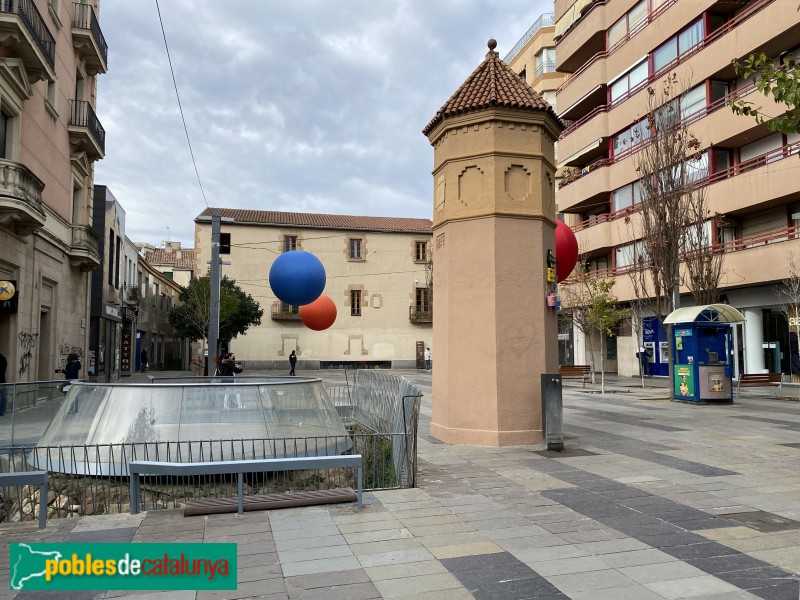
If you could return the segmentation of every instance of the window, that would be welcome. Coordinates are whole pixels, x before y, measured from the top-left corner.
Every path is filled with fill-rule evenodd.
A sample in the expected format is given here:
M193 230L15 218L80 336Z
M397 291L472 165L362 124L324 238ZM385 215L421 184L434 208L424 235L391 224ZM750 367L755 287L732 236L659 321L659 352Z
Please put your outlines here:
M294 251L297 250L297 236L288 236L288 235L284 237L284 252Z
M350 294L351 306L351 316L361 316L361 290L351 290Z
M57 118L56 101L57 81L47 81L46 86L45 105L48 110L53 118Z
M610 101L613 103L629 95L632 91L636 91L640 85L647 81L648 75L648 69L647 60L644 59L634 66L625 73L610 84Z
M415 311L419 313L425 313L430 312L429 294L429 290L426 288L416 288L415 307Z
M362 240L360 239L349 239L349 255L350 259L362 259L362 246L361 248Z
M585 268L586 272L589 273L597 271L604 271L610 268L610 264L609 255L589 259L586 261Z
M415 262L423 262L427 261L427 242L421 241L417 241L415 245Z
M231 254L231 233L220 233L220 245L219 254Z
M82 188L74 183L72 199L72 224L82 224L82 211L83 207L82 196Z
M618 269L637 264L643 261L646 257L645 248L644 244L641 240L636 242L627 244L620 246L615 249L615 267Z
M644 118L627 129L614 136L612 140L612 156L616 156L624 152L630 151L630 149L643 142L650 137L650 129L648 125L647 118Z
M117 234L116 239L116 258L115 265L114 284L115 288L119 289L120 277L121 248L121 239Z
M108 285L113 285L114 281L115 263L115 258L114 253L115 247L114 238L114 234L113 230L109 230L108 247L108 272L107 279Z
M280 307L280 312L283 314L299 314L299 306L290 305L285 303L281 302Z
M546 73L555 72L555 48L543 48L540 53L535 56L535 77L537 78Z
M646 24L647 10L647 0L642 0L632 8L622 17L609 28L607 39L607 48L609 49L623 41L629 36L637 31Z
M527 81L526 76L526 69L522 69L519 74L519 76L521 80L526 82Z
M641 182L638 181L622 187L612 192L612 211L616 212L640 203L642 196Z
M675 61L682 55L690 51L702 42L704 34L703 23L702 19L699 19L680 33L667 41L654 51L652 55L653 61L653 72L657 73Z
M9 154L7 150L7 140L9 131L9 127L11 119L5 112L0 112L0 158L9 158Z
M682 95L680 99L681 115L681 119L685 119L689 115L691 115L705 108L706 104L706 93L705 84L701 84L693 88Z

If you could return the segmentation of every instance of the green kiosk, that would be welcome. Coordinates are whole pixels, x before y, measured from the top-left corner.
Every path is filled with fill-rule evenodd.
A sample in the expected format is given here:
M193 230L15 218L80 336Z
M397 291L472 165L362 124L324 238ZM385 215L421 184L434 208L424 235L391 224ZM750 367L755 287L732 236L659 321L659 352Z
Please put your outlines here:
M733 402L733 388L732 384L733 370L732 323L745 322L744 316L736 309L726 304L712 304L678 309L667 315L664 324L672 324L673 362L673 396L677 399L693 402L724 401Z

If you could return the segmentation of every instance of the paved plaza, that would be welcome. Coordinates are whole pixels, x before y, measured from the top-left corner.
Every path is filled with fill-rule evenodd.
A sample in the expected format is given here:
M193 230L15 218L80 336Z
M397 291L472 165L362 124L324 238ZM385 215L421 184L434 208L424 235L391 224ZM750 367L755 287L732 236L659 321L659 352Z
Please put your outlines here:
M30 523L0 525L0 597L9 597L8 543L21 541L140 542L237 542L239 590L219 592L19 592L16 599L52 598L77 599L126 597L169 600L227 598L363 600L377 598L512 600L518 599L647 600L690 598L705 600L773 599L798 600L800 591L800 402L775 398L774 390L748 389L734 405L697 406L668 400L664 382L652 382L643 390L635 379L608 378L606 395L597 394L598 386L567 383L563 399L567 450L559 455L536 447L495 448L445 445L427 436L431 412L429 372L404 371L425 392L419 435L419 488L368 493L365 509L342 505L187 518L179 510L52 520L41 533ZM797 395L797 387L784 385L783 396Z

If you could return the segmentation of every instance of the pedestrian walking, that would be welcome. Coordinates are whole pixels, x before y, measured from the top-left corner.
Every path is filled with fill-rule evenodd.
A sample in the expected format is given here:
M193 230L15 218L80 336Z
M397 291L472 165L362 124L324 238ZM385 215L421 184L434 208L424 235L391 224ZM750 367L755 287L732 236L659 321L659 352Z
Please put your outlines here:
M427 371L431 371L431 352L429 347L426 347L424 353L425 367Z
M637 356L639 359L641 367L641 374L644 376L649 376L649 368L648 353L646 348L642 345L637 353Z
M140 355L140 369L142 373L145 373L149 365L148 362L148 354L146 348L142 348Z
M294 350L292 350L289 357L290 367L290 371L289 375L291 376L295 376L295 370L297 359L297 358L296 354Z

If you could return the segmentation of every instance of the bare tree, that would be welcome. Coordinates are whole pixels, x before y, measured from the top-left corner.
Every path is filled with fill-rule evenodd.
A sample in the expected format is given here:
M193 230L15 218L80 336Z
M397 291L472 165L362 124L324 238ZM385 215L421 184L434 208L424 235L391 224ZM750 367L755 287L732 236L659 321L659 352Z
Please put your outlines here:
M592 383L595 383L594 379L596 370L594 352L592 345L592 334L593 328L589 320L587 308L591 303L590 290L588 284L589 276L586 271L587 257L586 253L581 253L574 269L568 280L558 285L561 308L561 312L583 335L589 350L589 359L592 369Z
M800 364L799 346L800 342L800 263L792 251L787 254L787 278L775 288L776 293L782 304L782 309L788 320L790 333L790 376L793 382L800 374L799 370ZM791 333L795 336L794 346L791 342Z

